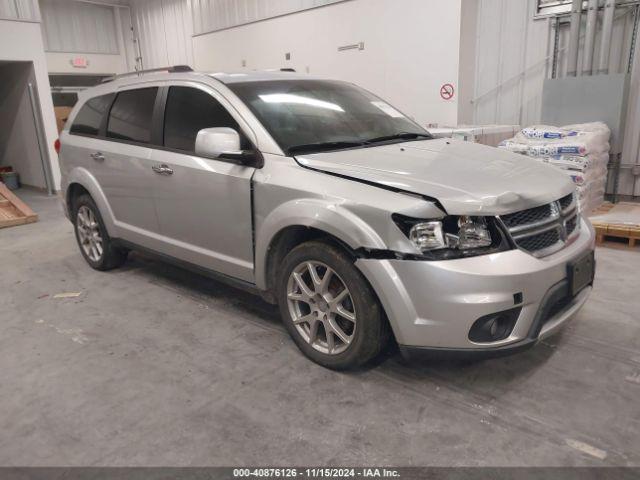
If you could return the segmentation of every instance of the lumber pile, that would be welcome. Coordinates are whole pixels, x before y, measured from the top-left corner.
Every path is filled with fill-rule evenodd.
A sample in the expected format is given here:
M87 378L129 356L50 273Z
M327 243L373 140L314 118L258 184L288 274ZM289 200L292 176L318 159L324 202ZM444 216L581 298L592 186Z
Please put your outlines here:
M30 223L37 221L38 217L30 208L3 184L0 182L0 228L8 227Z

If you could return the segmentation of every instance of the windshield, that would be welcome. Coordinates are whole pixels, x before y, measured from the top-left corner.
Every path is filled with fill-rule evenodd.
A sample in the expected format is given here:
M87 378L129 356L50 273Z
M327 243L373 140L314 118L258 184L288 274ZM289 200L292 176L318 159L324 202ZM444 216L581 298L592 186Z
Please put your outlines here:
M365 90L345 82L317 80L278 80L235 83L228 84L229 88L245 102L286 154L303 153L367 146L379 143L431 138L427 131L385 102Z

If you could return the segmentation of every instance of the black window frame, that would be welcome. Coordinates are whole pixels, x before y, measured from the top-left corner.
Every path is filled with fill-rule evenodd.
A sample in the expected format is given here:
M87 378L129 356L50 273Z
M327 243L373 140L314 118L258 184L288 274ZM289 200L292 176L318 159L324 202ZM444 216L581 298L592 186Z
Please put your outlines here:
M161 92L162 86L155 85L147 86L141 86L138 88L129 88L118 90L110 106L108 114L104 120L104 129L103 133L106 140L121 143L144 146L151 148L155 147L157 138L154 134L155 130L155 121L159 106L158 103ZM111 112L120 94L127 92L138 90L146 90L149 89L157 89L151 115L151 125L149 130L150 136L148 142L142 142L135 140L131 140L108 136L108 124Z
M191 156L195 156L209 160L220 161L233 164L244 165L242 161L238 159L226 158L213 158L196 155L195 151L192 152L164 146L164 135L166 108L169 94L170 87L197 88L192 86L178 84L180 85L167 85L162 87L163 93L158 112L158 118L154 117L153 127L158 139L160 146L153 146L157 149L179 154ZM239 130L238 134L245 138L250 147L247 151L252 151L261 156L261 153L256 146L250 135L247 134L240 122L236 120ZM222 106L235 121L235 118L226 106L206 90L198 89L210 96ZM257 169L262 167L253 167Z
M100 95L96 95L83 102L73 120L69 125L68 134L73 135L91 138L100 138L106 133L106 122L108 119L114 101L117 96L117 92L108 92ZM72 129L76 122L82 110L90 101L105 96L112 96L112 97L101 119L97 134L93 134L80 132L73 132Z
M162 91L165 87L158 85L153 85L149 86L145 85L139 87L117 90L90 98L85 103L92 99L105 95L113 95L107 110L103 116L98 135L85 134L81 133L73 133L69 131L71 135L81 136L111 142L157 149L163 149L161 144L157 144L158 139L157 124L157 116L159 111ZM124 91L146 89L149 88L157 88L156 97L154 103L154 107L152 115L151 130L151 138L150 142L141 142L122 139L107 136L107 131L108 123L112 108L117 98L118 94Z
M201 157L192 152L170 148L164 146L164 124L166 104L168 97L169 88L173 86L196 88L185 85L146 85L142 84L131 88L125 88L94 96L86 100L88 101L103 95L114 95L105 114L102 119L98 135L94 135L68 132L74 135L111 142L137 146L191 156L195 156L205 159L246 166L242 160L231 158L219 158ZM151 139L149 143L138 142L110 137L106 135L109 116L112 108L119 93L125 91L146 88L158 88L153 111L151 125ZM255 152L258 156L262 156L251 136L247 134L240 121L236 121L240 130L239 134L243 135L246 139L251 148L247 151ZM258 163L250 168L262 168L263 162L257 162ZM218 102L225 108L231 117L236 119L222 102ZM211 96L214 100L219 101L215 97Z
M195 90L209 97L212 101L217 103L222 108L235 124L235 129L239 135L241 147L244 142L250 148L240 149L243 151L254 151L256 150L255 146L238 121L234 117L226 106L211 94L205 90L186 85L169 85L166 90L163 103L164 107L162 114L161 138L162 146L165 150L189 155L198 156L195 152L195 143L193 149L187 150L166 146L165 141L166 141L167 107L169 101L170 91L171 88L177 88ZM209 157L201 157L205 159Z

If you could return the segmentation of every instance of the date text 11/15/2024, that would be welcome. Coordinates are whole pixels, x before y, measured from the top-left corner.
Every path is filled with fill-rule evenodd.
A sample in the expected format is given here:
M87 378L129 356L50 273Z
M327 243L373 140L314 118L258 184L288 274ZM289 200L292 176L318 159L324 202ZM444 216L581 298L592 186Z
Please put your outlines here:
M385 468L238 468L233 470L233 477L238 478L247 478L251 477L264 478L360 478L400 478L398 470Z

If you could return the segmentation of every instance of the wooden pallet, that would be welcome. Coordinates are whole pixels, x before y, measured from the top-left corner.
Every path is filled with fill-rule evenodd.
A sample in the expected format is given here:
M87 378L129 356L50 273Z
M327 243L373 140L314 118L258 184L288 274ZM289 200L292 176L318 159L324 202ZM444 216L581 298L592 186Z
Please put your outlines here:
M38 220L38 216L21 200L7 188L4 184L0 183L0 228L25 224L35 222Z
M607 201L602 204L591 212L588 216L593 216L605 214L609 212L615 205L612 203Z
M605 240L609 240L611 237L616 238L622 238L628 240L628 247L635 247L637 241L640 241L640 226L605 225L593 224L596 231L596 244L601 245L605 244Z
M636 246L636 242L640 241L640 224L625 224L609 223L597 220L592 222L596 233L596 245L604 245L606 241L614 238L627 240L628 246L632 248ZM615 205L608 202L606 202L592 213L593 216L605 214L609 212ZM634 209L640 209L640 204L632 204L624 202L622 205L627 205Z

